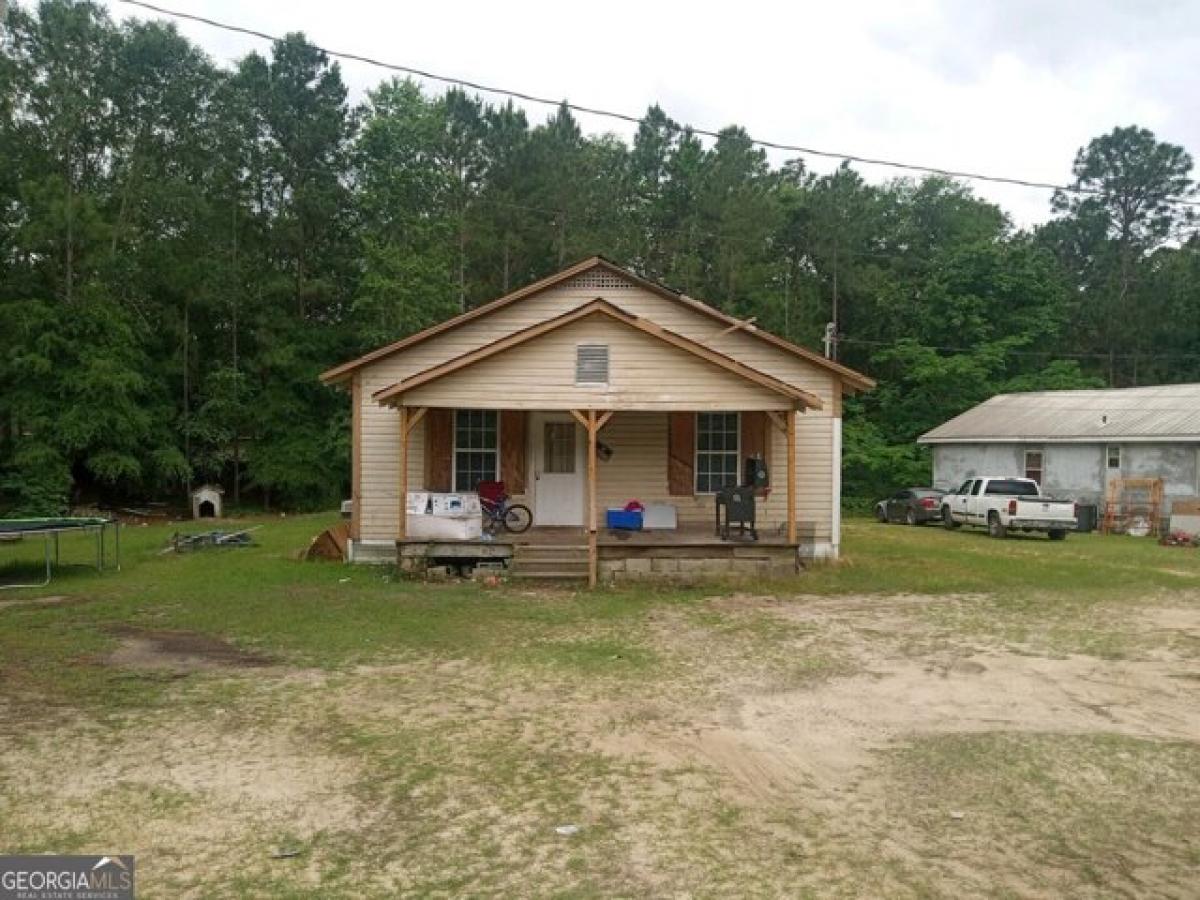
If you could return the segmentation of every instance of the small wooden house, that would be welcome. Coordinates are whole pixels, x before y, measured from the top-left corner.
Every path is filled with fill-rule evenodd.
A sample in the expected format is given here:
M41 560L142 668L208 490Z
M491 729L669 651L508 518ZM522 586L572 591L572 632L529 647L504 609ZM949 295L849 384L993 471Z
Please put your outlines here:
M842 397L874 385L864 375L596 257L325 372L322 381L349 389L353 405L353 503L349 557L355 561L443 558L454 549L410 537L405 499L412 492L470 492L480 480L502 479L515 499L533 510L534 528L487 550L528 573L600 576L794 571L801 560L838 557ZM758 542L722 541L714 532L714 493L741 478L748 456L766 460L771 486L758 492ZM604 510L631 501L673 507L677 528L629 535L606 532Z

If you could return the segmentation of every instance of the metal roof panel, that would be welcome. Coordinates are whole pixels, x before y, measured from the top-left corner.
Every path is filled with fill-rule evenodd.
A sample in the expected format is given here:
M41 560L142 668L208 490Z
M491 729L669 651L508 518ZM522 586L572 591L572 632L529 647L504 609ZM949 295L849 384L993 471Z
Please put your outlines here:
M1200 383L1119 389L1039 391L997 395L918 437L920 443L979 441L1044 441L1093 439L1103 441L1126 438L1147 439L1154 438L1200 440Z

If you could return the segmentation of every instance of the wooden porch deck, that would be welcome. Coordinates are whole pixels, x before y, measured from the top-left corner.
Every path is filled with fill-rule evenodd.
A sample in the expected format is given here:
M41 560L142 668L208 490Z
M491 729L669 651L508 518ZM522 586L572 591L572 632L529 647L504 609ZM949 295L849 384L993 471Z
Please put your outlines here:
M797 572L799 568L799 543L789 542L785 534L774 528L760 531L759 540L741 539L722 540L709 528L693 526L678 529L634 532L602 530L596 534L597 575L608 582L640 577L688 579L711 576L777 577ZM582 528L536 527L521 535L502 535L493 540L448 541L412 538L396 542L401 567L414 571L431 564L469 569L481 565L497 566L511 576L529 578L590 579L588 532Z
M601 529L597 531L597 546L604 547L715 547L748 546L796 547L797 543L789 543L785 531L775 527L759 529L757 542L748 537L738 538L735 533L728 541L716 536L712 526L688 525L675 529L659 529L636 531ZM498 535L495 542L523 546L587 546L587 531L583 528L538 526L520 535Z

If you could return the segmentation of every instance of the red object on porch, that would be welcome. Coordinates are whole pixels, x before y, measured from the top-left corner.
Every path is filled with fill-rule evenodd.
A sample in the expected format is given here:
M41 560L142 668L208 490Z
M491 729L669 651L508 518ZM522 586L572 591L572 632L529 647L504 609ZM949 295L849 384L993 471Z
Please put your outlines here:
M624 510L628 512L645 512L645 506L639 501L635 499L630 501L624 506Z
M482 501L487 503L494 504L508 497L506 486L504 481L480 481L477 487L477 491Z

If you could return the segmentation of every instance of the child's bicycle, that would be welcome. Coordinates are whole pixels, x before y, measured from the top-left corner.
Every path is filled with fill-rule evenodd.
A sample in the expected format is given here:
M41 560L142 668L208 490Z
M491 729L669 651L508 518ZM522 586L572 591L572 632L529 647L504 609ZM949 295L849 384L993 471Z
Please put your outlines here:
M514 534L519 534L528 530L532 523L532 514L527 506L520 504L509 504L509 496L503 481L481 481L477 488L480 499L484 530L493 534L502 529Z

